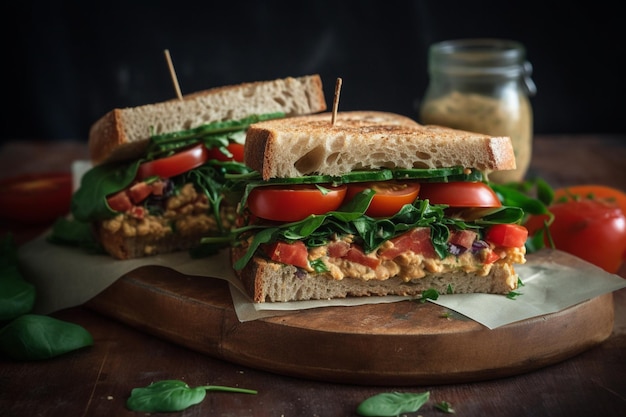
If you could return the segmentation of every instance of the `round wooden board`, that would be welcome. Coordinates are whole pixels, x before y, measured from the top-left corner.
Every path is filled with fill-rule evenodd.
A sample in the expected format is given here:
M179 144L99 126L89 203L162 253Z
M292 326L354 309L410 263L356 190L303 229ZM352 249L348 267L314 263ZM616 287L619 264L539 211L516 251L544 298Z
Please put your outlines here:
M612 293L594 298L559 312L522 321L491 330L456 313L434 304L409 301L348 307L330 307L300 311L296 313L241 323L236 317L227 283L217 279L187 276L163 267L143 267L123 277L87 303L89 307L132 326L172 342L209 355L253 368L280 374L316 380L364 385L413 385L458 383L498 378L527 372L567 359L604 341L612 332L614 317Z

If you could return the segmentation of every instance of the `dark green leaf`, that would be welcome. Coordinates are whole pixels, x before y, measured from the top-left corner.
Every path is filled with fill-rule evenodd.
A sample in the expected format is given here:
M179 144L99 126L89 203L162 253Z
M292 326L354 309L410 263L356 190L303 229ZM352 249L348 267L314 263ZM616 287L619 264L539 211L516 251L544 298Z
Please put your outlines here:
M131 391L131 395L127 400L126 405L130 410L142 412L171 412L182 411L189 407L202 402L206 395L206 390L202 387L190 388L187 384L182 381L172 380L166 380L153 383L147 387L135 388Z
M5 266L0 271L0 321L8 321L16 318L31 311L34 305L36 294L35 287L30 283L24 280L16 266Z
M440 403L435 404L435 408L446 413L452 414L456 412L455 411L452 407L451 404L445 401L438 402Z
M408 413L417 411L428 401L430 393L428 391L423 393L401 393L397 392L377 394L364 400L357 408L357 413L361 416L368 416L389 417L398 416L402 413Z
M17 250L17 246L14 239L13 235L7 232L3 237L0 243L0 268L6 266L16 266L18 263Z
M104 253L104 250L94 237L91 223L64 218L59 218L54 222L50 235L46 238L50 243L78 247L82 248L91 253Z
M526 193L521 191L513 186L507 185L490 184L498 196L504 206L509 206L521 208L526 214L531 214L535 215L542 214L548 214L547 204L538 199L533 197Z
M6 234L2 240L0 248L0 322L5 322L16 318L31 311L34 305L36 294L35 287L30 283L24 280L20 272L18 267L17 246L11 234Z
M17 318L0 330L0 352L10 358L16 360L39 360L52 358L84 347L93 345L93 337L83 327L76 324L63 321L45 315L26 314Z
M134 179L136 175L140 161L138 160L131 164L106 164L95 166L83 175L79 189L72 195L72 213L75 219L84 222L89 222L95 219L106 219L115 216L116 212L109 207L106 201L106 196L113 194L129 186Z
M185 382L176 380L164 380L153 383L146 387L132 389L130 396L126 402L127 408L133 411L146 412L174 412L184 410L203 401L206 395L206 391L219 391L236 393L257 394L257 391L253 390L236 388L221 386L201 386L193 388L189 387Z

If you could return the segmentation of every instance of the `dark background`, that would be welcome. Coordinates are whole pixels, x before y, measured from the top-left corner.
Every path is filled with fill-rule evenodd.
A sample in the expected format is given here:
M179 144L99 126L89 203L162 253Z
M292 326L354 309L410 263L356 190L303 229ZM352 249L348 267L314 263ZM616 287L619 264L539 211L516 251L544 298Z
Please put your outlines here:
M389 110L416 118L416 106L427 85L427 48L434 42L456 38L491 37L515 39L526 45L528 59L533 65L538 94L531 99L535 115L535 133L624 133L626 85L624 33L626 22L617 10L596 2L577 7L568 2L532 1L327 1L226 1L32 1L4 5L4 106L1 138L86 139L90 124L114 107L136 106L176 97L163 51L169 48L183 94L221 85L319 73L323 80L330 109L336 77L343 77L340 110Z

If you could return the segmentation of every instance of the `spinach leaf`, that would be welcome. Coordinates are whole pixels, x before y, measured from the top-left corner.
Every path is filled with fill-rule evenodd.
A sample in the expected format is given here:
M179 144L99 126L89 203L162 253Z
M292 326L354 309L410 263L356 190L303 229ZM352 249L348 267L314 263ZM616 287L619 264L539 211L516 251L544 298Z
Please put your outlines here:
M80 186L72 196L71 209L74 219L85 222L89 222L95 219L105 219L114 217L117 213L109 207L106 201L106 196L117 192L129 186L135 178L141 160L138 160L131 164L121 164L119 163L99 165L92 168L83 175Z
M0 321L8 321L16 318L31 311L34 305L36 293L35 288L32 284L24 280L16 265L2 267L0 274Z
M34 305L36 294L35 287L30 283L24 280L18 268L17 246L11 234L6 234L0 243L0 322L12 320L31 311Z
M0 352L10 358L16 360L39 360L52 358L80 348L93 345L93 339L90 333L81 326L76 324L63 321L48 316L32 314L25 314L15 319L0 330Z
M47 237L47 241L54 244L73 246L85 249L88 253L105 253L104 249L98 241L94 237L91 223L68 219L69 218L58 218L52 226L51 232Z
M256 394L258 391L252 390L220 386L201 386L193 388L189 387L185 382L176 380L164 380L153 383L146 387L134 388L126 403L127 408L133 411L146 412L174 412L184 410L203 401L206 395L206 391L220 391L238 393Z
M423 393L403 393L395 392L378 394L368 398L358 405L357 412L360 416L368 416L391 417L400 415L402 413L414 412L420 409L429 399L430 394L428 391Z

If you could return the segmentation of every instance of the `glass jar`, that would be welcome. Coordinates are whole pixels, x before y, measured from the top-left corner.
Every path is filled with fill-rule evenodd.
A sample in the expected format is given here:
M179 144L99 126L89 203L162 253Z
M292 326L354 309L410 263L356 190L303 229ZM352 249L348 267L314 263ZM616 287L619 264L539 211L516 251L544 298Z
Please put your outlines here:
M430 81L419 109L419 119L422 124L432 124L496 136L510 136L516 157L516 170L498 171L488 174L488 180L500 183L522 181L529 167L532 152L533 118L529 97L535 95L536 89L531 77L532 65L526 61L524 46L516 41L496 39L464 39L441 42L430 46L428 59Z

